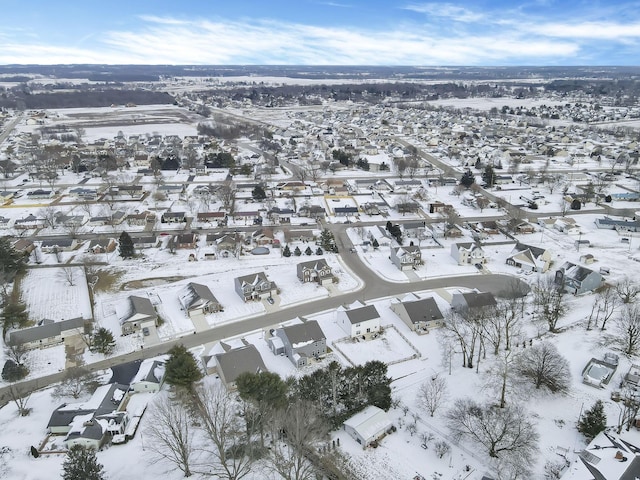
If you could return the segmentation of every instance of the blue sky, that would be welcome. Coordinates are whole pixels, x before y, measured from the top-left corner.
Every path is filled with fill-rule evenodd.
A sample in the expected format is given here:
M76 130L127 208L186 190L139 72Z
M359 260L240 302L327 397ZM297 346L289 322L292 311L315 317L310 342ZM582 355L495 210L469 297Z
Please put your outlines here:
M0 0L0 64L104 63L109 64L285 64L334 65L640 65L640 1L592 0L489 0L438 2L391 0L107 0Z

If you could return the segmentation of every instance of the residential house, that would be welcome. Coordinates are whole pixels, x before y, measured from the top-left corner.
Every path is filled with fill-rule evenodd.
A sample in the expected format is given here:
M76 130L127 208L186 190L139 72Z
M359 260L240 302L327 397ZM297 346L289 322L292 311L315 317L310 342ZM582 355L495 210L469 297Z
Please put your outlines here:
M132 236L132 239L135 249L138 250L146 248L153 248L158 245L158 241L156 236L152 235L145 235L143 236Z
M211 225L220 226L225 224L226 216L226 212L201 212L197 213L196 220L198 224L207 226Z
M46 225L46 220L42 218L36 218L33 214L29 214L28 216L21 218L15 220L14 224L14 228L18 230L37 229L44 228Z
M619 220L610 218L605 216L604 218L599 218L594 221L598 229L606 229L615 230L618 232L640 232L640 220Z
M474 291L465 293L457 292L453 293L451 300L451 305L452 309L463 316L474 315L483 311L494 308L497 304L495 297L491 292L483 292Z
M48 199L54 196L54 192L51 190L35 189L37 190L32 190L28 192L27 192L26 196L29 200L42 199Z
M47 253L68 252L74 250L78 244L76 238L55 238L57 239L45 240L41 241L41 248L42 252Z
M415 269L422 264L421 249L417 246L412 245L408 246L390 247L390 258L396 267L402 271L407 270Z
M343 207L335 207L334 210L334 215L337 217L342 217L346 216L357 215L358 213L358 208L356 207L352 207L347 206Z
M72 319L57 321L46 319L40 321L38 325L33 327L9 332L8 337L8 344L12 346L21 346L28 349L42 348L62 343L67 339L76 337L79 338L84 332L86 320L81 317L72 318Z
M313 242L316 238L312 230L292 230L284 229L284 238L286 243L301 242Z
M161 361L152 359L145 359L140 364L137 372L130 382L130 389L136 393L155 393L160 390L164 378L165 368L165 363Z
M321 259L298 263L297 266L297 275L301 282L305 283L310 282L315 282L323 286L333 283L334 277L331 268L327 263L325 259L321 257Z
M220 303L211 291L206 285L191 282L184 287L178 294L179 300L182 306L185 310L190 318L199 315L204 315L221 311L222 307Z
M487 259L484 251L481 246L475 243L454 243L451 247L451 256L459 265L472 264L474 265L487 263Z
M286 208L273 207L272 209L268 211L267 216L270 221L275 224L287 223L287 224L291 222L291 218L295 213L294 209Z
M243 373L259 373L268 371L257 348L252 344L248 344L241 347L228 350L213 356L213 361L217 372L222 382L228 390L232 390L236 388L236 381L239 375Z
M12 246L14 250L21 253L26 256L30 254L35 248L35 245L32 240L24 238L20 238L12 242Z
M129 386L116 383L112 383L98 387L88 401L68 404L63 404L54 410L50 418L47 428L50 433L56 435L66 435L63 442L67 449L77 444L89 448L98 449L108 442L114 434L123 434L129 419L126 412L119 410Z
M552 257L550 252L548 249L517 243L509 255L506 260L506 264L528 271L546 273L550 266L552 261Z
M140 226L144 227L149 224L155 224L156 218L155 214L147 211L126 215L125 220L129 226Z
M352 338L368 338L380 332L381 326L381 319L379 313L374 305L364 305L359 302L355 302L357 303L346 308L341 307L336 310L336 316L338 325Z
M272 296L277 293L277 288L275 282L269 281L264 272L260 272L235 278L235 291L244 301L264 299Z
M555 272L555 281L556 285L561 286L566 292L578 295L593 291L601 287L604 282L604 278L600 273L570 262L566 262Z
M316 205L310 205L308 206L303 206L299 208L298 212L299 216L304 217L308 217L310 218L323 220L326 215L326 210L322 206Z
M165 212L162 214L161 221L163 223L186 223L187 221L186 212Z
M424 222L419 221L417 222L406 222L402 224L402 229L406 237L417 238L425 238L425 231L426 227Z
M158 317L154 307L150 300L146 297L130 296L127 302L127 307L125 313L120 318L120 322L123 336L140 331L143 328L154 327L158 327Z
M115 239L111 238L105 239L94 239L89 242L88 252L96 254L110 253L114 251L117 245Z
M354 440L365 448L373 444L392 431L393 424L387 413L378 407L371 405L348 419L343 424L343 428Z
M173 236L173 240L174 244L178 249L193 249L197 246L198 236L194 233L184 233Z
M617 435L607 429L596 435L586 448L578 453L576 461L572 462L570 467L562 477L563 480L582 480L586 479L607 480L634 480L640 477L640 447L635 444L637 437L629 437L627 432Z
M444 317L435 300L434 297L420 298L414 294L408 294L405 298L392 301L390 308L410 329L418 333L428 333L431 328L441 327L444 323Z
M272 352L276 355L284 354L297 367L301 367L306 365L314 359L317 359L327 354L326 343L326 338L317 321L313 320L308 321L302 319L303 323L296 324L276 329L273 332L273 336L268 339Z

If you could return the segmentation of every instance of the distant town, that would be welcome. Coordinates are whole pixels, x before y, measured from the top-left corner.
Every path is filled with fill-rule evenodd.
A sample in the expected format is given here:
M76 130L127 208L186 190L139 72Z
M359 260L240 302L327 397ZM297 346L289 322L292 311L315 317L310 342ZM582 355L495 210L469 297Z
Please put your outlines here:
M625 479L640 475L640 309L640 114L638 68L474 68L254 67L21 67L1 66L0 73L0 266L3 338L0 390L0 474L5 478L43 479L77 456L99 463L107 478L343 479Z

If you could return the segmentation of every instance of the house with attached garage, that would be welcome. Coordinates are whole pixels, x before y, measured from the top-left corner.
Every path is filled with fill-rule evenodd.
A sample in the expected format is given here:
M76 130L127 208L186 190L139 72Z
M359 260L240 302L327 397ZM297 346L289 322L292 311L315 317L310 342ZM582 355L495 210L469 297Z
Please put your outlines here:
M604 282L604 278L600 273L582 266L574 264L570 262L565 262L555 273L555 284L561 287L564 291L575 295L579 295L593 291L601 287Z
M9 332L8 337L8 344L11 346L21 346L28 349L42 348L62 343L67 339L78 337L85 333L85 325L87 321L81 317L77 317L72 319L62 320L57 322L49 319L45 319L39 322L37 326Z
M347 307L339 307L336 311L336 319L339 326L352 338L359 338L366 339L380 332L381 328L381 319L379 313L374 305L365 305L359 302L357 302Z
M154 307L149 298L136 296L129 296L124 314L120 316L120 322L123 336L137 332L145 328L154 327L158 327L158 317Z
M453 292L451 300L451 306L454 311L465 317L478 314L496 307L497 303L494 295L490 292L484 292L473 291L469 292Z
M222 310L222 306L211 291L209 287L205 285L191 282L181 289L178 295L180 303L190 318L198 315L203 316L210 313L218 312Z
M485 252L480 245L473 243L453 243L451 247L451 256L459 265L472 264L472 265L483 264L487 262L487 258Z
M95 254L110 253L114 251L117 245L116 241L112 237L107 239L95 239L91 240L88 248L88 252Z
M130 389L136 393L154 393L160 390L164 378L165 368L165 363L162 361L151 359L145 359L140 363L139 368L136 374L130 381Z
M517 243L509 255L506 260L506 264L528 271L546 273L550 266L552 261L552 255L548 249L532 246L521 243Z
M321 259L298 263L297 266L297 276L302 283L314 282L324 286L333 283L334 278L331 267L327 263L325 259L321 257Z
M401 299L392 300L390 307L393 312L412 330L418 333L428 333L431 328L441 327L444 323L444 317L434 298L433 297L421 298L412 293Z
M364 448L366 448L386 435L393 431L393 424L387 413L378 407L370 405L344 422L343 425L344 430L358 443Z
M235 289L236 293L245 301L267 299L277 293L276 283L269 280L264 272L260 272L256 273L234 278Z
M77 240L73 238L68 237L66 238L60 238L49 240L43 240L40 245L42 252L46 253L67 252L74 250L78 246Z
M400 270L408 270L415 269L422 264L422 258L421 249L417 246L411 245L409 246L390 247L390 258L393 264Z
M259 373L268 371L260 354L256 347L252 344L248 344L235 348L231 348L221 341L220 345L224 351L219 353L213 354L207 361L207 370L214 369L227 389L233 391L236 387L236 379L243 373Z
M98 449L108 442L113 435L123 434L129 419L127 412L120 409L122 402L129 387L125 385L114 383L98 387L90 399L85 402L63 404L54 410L47 426L49 433L56 435L65 435L63 442L67 449L75 445L82 445L88 448Z
M322 357L327 354L326 338L317 321L300 318L303 322L279 328L272 331L272 336L267 340L274 355L285 355L297 367L305 366L315 359Z

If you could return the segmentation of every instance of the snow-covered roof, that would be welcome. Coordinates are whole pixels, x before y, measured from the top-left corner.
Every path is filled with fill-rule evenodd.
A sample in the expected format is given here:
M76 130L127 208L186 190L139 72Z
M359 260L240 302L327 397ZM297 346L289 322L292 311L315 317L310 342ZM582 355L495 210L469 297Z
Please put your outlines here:
M344 422L344 425L348 426L358 433L363 439L367 440L378 435L382 431L388 429L392 424L386 412L375 406L368 406L362 411L353 416Z

